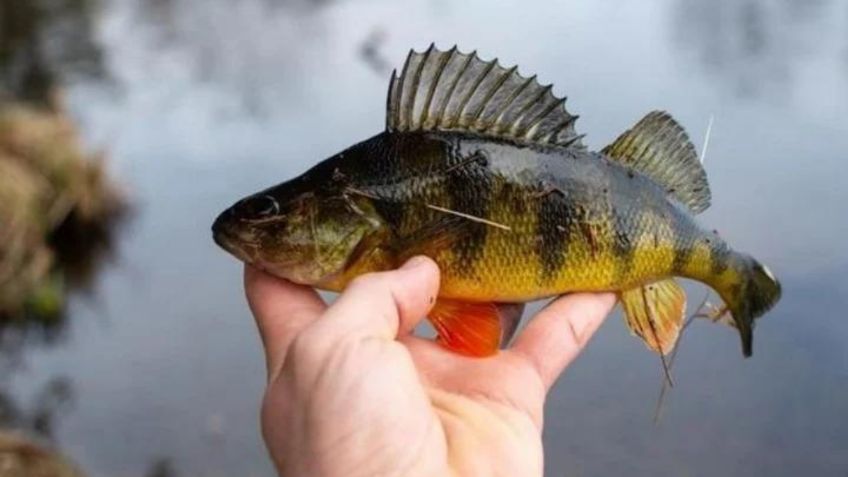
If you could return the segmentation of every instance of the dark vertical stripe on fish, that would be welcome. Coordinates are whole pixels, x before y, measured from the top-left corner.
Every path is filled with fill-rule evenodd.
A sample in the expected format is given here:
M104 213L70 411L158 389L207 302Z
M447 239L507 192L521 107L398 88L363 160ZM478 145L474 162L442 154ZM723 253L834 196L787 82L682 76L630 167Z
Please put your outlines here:
M641 230L636 229L636 225L639 224L639 220L635 220L629 215L641 213L632 209L620 210L616 208L609 210L613 220L612 254L618 258L615 274L615 281L618 282L628 275L632 266L635 256L635 249L632 237L638 236Z
M674 257L672 265L672 271L675 273L679 273L683 271L688 264L694 250L691 244L690 238L676 229L672 229L675 230L673 245L673 249Z
M378 214L395 230L399 230L404 222L405 207L399 202L392 200L377 199L372 202Z
M492 186L486 162L478 159L472 161L455 155L456 164L468 163L447 173L445 185L450 202L450 208L455 211L481 219L487 219L488 209L491 202ZM473 276L475 264L483 254L487 236L491 225L484 223L469 220L470 222L461 237L453 246L453 251L456 257L457 271L464 276Z
M705 239L710 247L711 270L713 274L718 275L722 273L728 268L730 256L731 253L729 247L723 242L718 242L715 240L709 239Z
M539 261L539 281L543 284L558 274L565 261L565 248L569 237L573 231L576 216L575 211L570 210L562 192L558 190L549 190L541 197L536 220L536 255Z

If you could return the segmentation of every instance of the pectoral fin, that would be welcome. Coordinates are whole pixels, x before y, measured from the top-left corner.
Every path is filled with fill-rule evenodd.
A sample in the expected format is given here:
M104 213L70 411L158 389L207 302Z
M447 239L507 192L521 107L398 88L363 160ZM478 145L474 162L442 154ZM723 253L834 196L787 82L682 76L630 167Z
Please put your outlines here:
M674 279L667 279L661 281L641 286L621 293L619 298L622 304L626 323L633 333L641 338L649 349L664 355L672 351L677 340L684 321L686 306L686 293Z
M523 310L523 304L508 304L465 302L447 299L439 299L431 311L428 317L438 334L438 341L449 349L464 355L482 357L496 353L502 343L506 345L515 332Z

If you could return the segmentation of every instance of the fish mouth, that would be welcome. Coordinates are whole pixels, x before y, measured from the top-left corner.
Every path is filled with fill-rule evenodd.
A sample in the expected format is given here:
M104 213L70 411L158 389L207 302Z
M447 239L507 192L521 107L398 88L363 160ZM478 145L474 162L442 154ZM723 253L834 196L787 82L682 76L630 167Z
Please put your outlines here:
M212 226L213 240L217 245L237 258L247 263L254 263L256 259L257 244L247 241L233 230L231 219L232 214L228 211L224 211L215 221Z

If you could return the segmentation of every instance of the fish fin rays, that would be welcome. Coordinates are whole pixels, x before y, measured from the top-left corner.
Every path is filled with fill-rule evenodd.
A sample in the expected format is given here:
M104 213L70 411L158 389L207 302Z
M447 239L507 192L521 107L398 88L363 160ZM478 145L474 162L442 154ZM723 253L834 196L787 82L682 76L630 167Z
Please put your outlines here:
M503 348L507 347L515 335L517 331L526 305L522 303L499 303L495 305L497 306L501 325L501 330L500 347Z
M438 333L438 342L451 350L467 356L485 357L496 353L501 346L509 342L517 329L523 310L523 304L501 304L486 302L466 302L448 299L439 299L427 317Z
M683 325L686 308L686 294L682 287L673 279L667 279L621 292L619 298L623 307L625 321L631 332L642 339L648 348L664 356L673 350Z
M672 196L684 204L695 213L699 213L710 207L711 195L705 171L699 159L694 146L683 128L667 113L660 111L653 111L640 120L636 125L621 135L612 143L601 151L611 158L638 171L656 182Z
M459 52L456 46L445 52L432 45L423 53L411 51L400 74L393 73L388 93L386 127L387 131L444 131L473 133L484 136L508 139L524 143L584 148L573 126L578 116L569 114L564 106L565 99L553 95L551 85L543 86L534 77L524 77L517 72L517 67L505 68L496 60L482 61L475 52L467 54Z

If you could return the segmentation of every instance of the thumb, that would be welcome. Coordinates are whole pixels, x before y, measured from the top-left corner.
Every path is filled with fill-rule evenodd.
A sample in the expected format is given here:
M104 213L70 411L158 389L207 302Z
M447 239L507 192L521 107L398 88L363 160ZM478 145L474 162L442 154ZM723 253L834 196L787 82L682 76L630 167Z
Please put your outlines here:
M328 310L322 323L328 331L338 337L347 336L369 336L392 340L399 335L411 332L430 310L435 301L439 286L439 270L436 264L427 257L419 256L411 259L397 270L363 275L355 279Z

